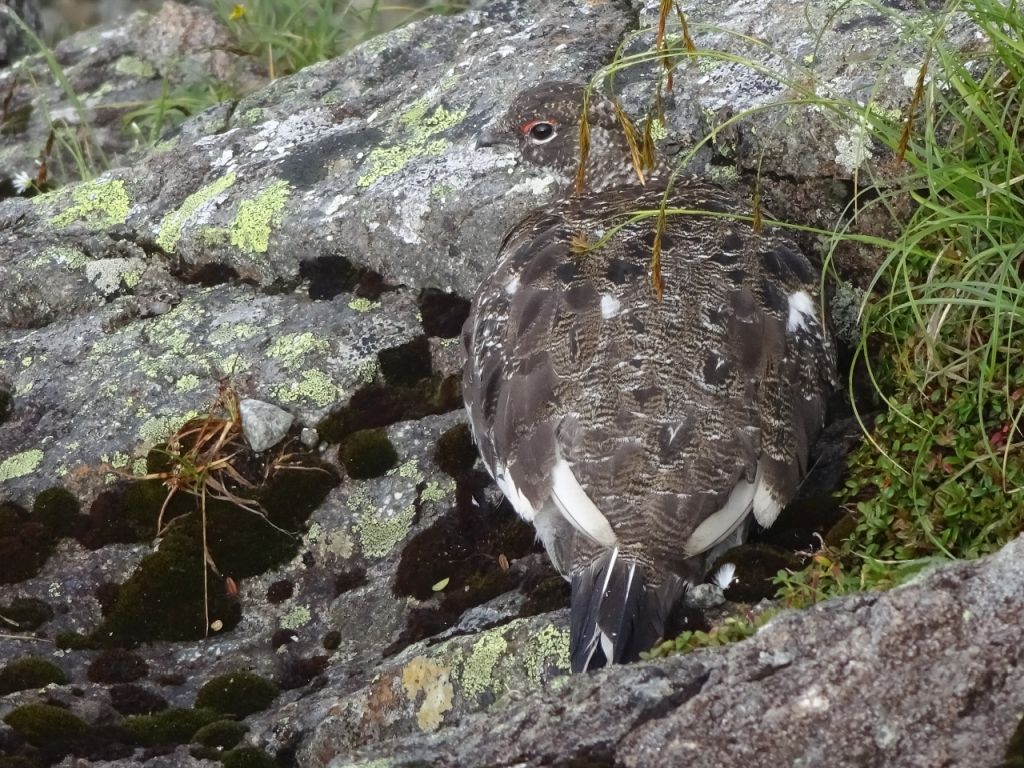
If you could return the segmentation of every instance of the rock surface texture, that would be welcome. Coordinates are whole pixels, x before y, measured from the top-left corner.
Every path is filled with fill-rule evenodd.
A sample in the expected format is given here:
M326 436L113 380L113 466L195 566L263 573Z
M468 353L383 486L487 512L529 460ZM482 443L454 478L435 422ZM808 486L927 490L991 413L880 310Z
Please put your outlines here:
M586 81L616 56L650 46L658 3L579 0L499 0L454 16L427 19L199 114L150 147L122 127L129 105L209 73L252 89L253 69L207 12L167 1L161 11L70 37L54 50L77 106L37 54L0 71L0 544L0 754L14 765L194 766L233 765L367 766L414 765L991 765L998 762L1024 709L1019 668L1024 571L1019 541L988 560L952 566L893 593L853 597L778 618L753 639L733 647L568 678L565 586L474 462L456 384L461 366L457 337L471 296L508 226L556 194L556 182L517 165L511 153L475 146L479 135L521 87L552 78ZM788 106L729 122L729 115L785 100L803 86L875 104L895 120L909 102L921 54L904 33L922 19L915 10L745 1L701 3L687 18L698 46L752 56L783 80L711 55L680 66L659 137L667 150L686 152L713 127L717 138L693 152L691 167L745 190L759 166L767 205L780 217L827 225L849 201L856 176L885 163L849 116ZM178 598L203 590L202 530L193 499L183 492L168 505L160 542L154 542L169 464L159 447L184 425L200 423L224 390L282 408L294 417L286 437L243 466L272 522L212 499L208 515L209 638L201 601L181 608ZM34 173L56 126L90 125L103 156L87 181L49 157L55 192L30 198L13 195L15 176ZM615 76L624 106L641 119L659 73L639 68ZM954 43L973 43L973 31L954 17L947 28ZM852 281L864 274L854 252L844 268ZM743 35L765 40L769 47L744 45Z

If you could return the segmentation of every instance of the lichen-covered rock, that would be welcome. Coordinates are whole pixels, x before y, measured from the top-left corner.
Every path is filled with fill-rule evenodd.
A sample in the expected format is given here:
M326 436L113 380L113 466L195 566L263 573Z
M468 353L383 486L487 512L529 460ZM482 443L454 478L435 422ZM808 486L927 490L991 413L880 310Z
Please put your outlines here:
M933 765L941 747L965 755L963 733L984 734L995 757L1021 705L1015 662L1022 581L1010 553L888 595L860 597L782 618L743 645L576 678L564 678L567 587L538 552L531 529L511 513L478 465L461 416L459 327L506 226L556 192L558 182L519 167L511 154L475 143L520 87L546 79L588 80L617 53L647 45L656 4L574 0L496 0L452 17L427 19L193 117L151 150L134 153L110 102L152 98L164 79L183 85L205 71L225 80L248 73L206 11L167 2L160 13L74 36L55 50L85 109L79 116L57 87L28 88L24 76L46 83L46 64L36 56L0 75L0 93L7 95L0 177L30 169L50 135L44 112L90 123L111 167L45 195L0 200L0 555L0 656L12 670L0 708L21 730L18 756L38 763L35 743L68 726L48 759L134 767L138 748L156 749L146 766L199 766L218 747L225 766L296 757L300 765L660 764L788 764L799 758L841 765L846 755L904 765ZM716 124L715 142L694 154L694 167L741 186L760 168L771 209L806 223L827 223L850 198L852 177L884 159L843 116L790 108L759 110L725 127L728 114L786 99L799 85L858 99L869 80L882 114L892 120L911 98L905 75L920 63L914 45L897 41L898 19L920 13L846 4L820 38L818 10L798 4L715 1L693 9L690 30L701 46L745 54L786 74L786 85L707 55L680 67L659 134L665 148L686 151ZM270 403L294 417L282 439L258 457L240 451L238 474L224 485L195 484L211 466L167 453L174 434L181 449L225 392ZM224 726L222 712L194 708L203 685L240 671L270 681L279 692L265 710L247 706L241 725ZM614 82L628 109L643 117L657 66L619 71ZM127 658L136 672L96 676L94 665ZM930 690L907 700L919 679L936 681ZM743 35L770 39L772 47L744 46ZM30 661L52 653L59 673ZM954 17L947 30L959 42L967 31ZM818 742L841 746L841 755L816 752ZM692 733L708 748L691 755Z

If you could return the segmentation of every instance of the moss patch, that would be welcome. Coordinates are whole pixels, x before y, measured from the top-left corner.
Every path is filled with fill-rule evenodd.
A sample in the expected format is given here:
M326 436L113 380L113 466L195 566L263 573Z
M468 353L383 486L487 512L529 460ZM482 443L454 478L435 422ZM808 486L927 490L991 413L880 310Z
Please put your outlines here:
M231 720L219 720L199 729L192 737L193 742L207 747L219 749L230 749L238 744L249 729L245 724Z
M188 743L199 729L222 718L220 714L212 710L204 709L169 709L159 713L125 718L122 726L132 743L147 747L167 746Z
M139 679L148 675L148 665L142 657L129 651L121 649L111 649L101 653L89 666L86 673L89 680L99 683L128 683Z
M241 747L223 754L222 761L224 768L278 768L277 762L262 750L252 747Z
M52 683L62 685L67 682L66 676L60 668L51 662L40 658L28 657L11 662L0 670L0 695L4 695L21 690L42 688Z
M150 714L166 710L168 706L168 701L158 694L141 686L129 683L113 685L109 690L111 704L120 714L128 716Z
M89 728L87 723L67 710L57 706L36 703L22 706L13 710L4 717L4 721L31 745L39 747L52 747L56 744L66 744L84 736Z
M457 479L474 467L478 453L468 425L464 423L460 423L444 432L439 438L434 451L434 459L440 469L452 477Z
M240 718L266 709L278 694L278 687L272 682L249 672L235 672L216 677L204 684L197 693L196 704L197 708L209 708L222 714Z
M308 296L315 300L329 300L342 293L354 293L357 297L375 301L386 291L395 290L395 287L386 283L382 275L371 270L353 265L348 259L338 256L322 256L300 262L300 278L309 281Z
M80 505L76 497L65 489L60 487L54 487L41 492L35 500L32 512L32 520L43 526L56 538L71 536L77 529L80 517Z
M3 618L6 625L17 631L25 632L34 630L52 618L54 614L52 608L44 602L35 598L17 598L7 605L0 605L0 614Z
M355 432L348 436L339 448L339 460L350 477L356 479L367 479L381 476L398 463L398 454L388 437L384 429L369 429Z

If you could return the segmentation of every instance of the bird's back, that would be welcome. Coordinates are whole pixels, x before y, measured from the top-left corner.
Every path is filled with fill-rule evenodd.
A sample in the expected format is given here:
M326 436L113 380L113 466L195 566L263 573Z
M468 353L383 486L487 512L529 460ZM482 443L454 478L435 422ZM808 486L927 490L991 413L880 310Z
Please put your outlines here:
M574 667L587 667L598 649L609 661L627 658L655 640L685 584L703 580L711 552L744 526L750 513L769 526L806 472L809 447L822 425L826 398L834 377L832 351L820 316L816 273L794 244L776 234L760 234L728 216L744 213L743 206L718 186L696 180L678 180L669 196L669 208L707 211L703 215L671 214L660 237L663 296L656 296L650 273L656 218L630 219L634 211L658 209L665 187L625 187L569 199L531 214L508 233L466 325L465 393L473 431L485 463L519 513L535 523L556 566L573 580Z

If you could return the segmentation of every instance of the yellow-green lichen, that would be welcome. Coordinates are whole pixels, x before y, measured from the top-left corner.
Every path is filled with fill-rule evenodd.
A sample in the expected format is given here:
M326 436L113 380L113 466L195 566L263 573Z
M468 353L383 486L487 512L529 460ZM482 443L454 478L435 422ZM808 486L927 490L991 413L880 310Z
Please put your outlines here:
M73 205L52 218L49 222L57 227L66 227L75 222L81 222L91 229L100 230L125 223L130 211L131 203L125 188L124 181L120 179L98 180L79 184L72 192ZM49 197L45 195L37 199Z
M356 370L356 378L359 382L366 383L371 383L375 380L379 370L379 363L375 357L366 360L359 364Z
M422 491L420 497L423 502L436 502L444 500L452 494L456 487L455 481L451 479L447 479L443 484L433 481L428 482Z
M295 382L286 382L275 387L274 392L277 398L284 403L289 403L307 400L312 402L319 407L325 407L337 401L340 394L339 388L327 374L317 368L300 372L301 381Z
M236 216L229 229L231 244L247 253L262 253L267 252L271 231L281 223L281 213L290 194L290 185L285 181L278 181L267 188L254 199L243 201L240 205Z
M385 557L408 533L416 514L415 507L411 504L389 517L382 517L373 511L363 509L355 526L364 555L371 557ZM350 507L354 503L350 498Z
M154 77L155 73L154 67L148 62L133 56L122 56L114 63L114 69L119 73L146 79Z
M325 356L330 352L330 345L327 340L310 332L290 333L275 338L267 350L267 356L274 358L285 370L294 370L300 367L305 357L309 355Z
M387 472L388 476L397 475L402 478L413 479L418 483L424 479L422 472L419 469L418 461L416 458L412 458L397 467Z
M165 440L186 422L200 415L198 411L193 410L181 415L160 415L152 417L144 422L139 431L139 439L148 444L155 444Z
M0 483L8 480L27 475L35 471L43 459L43 452L37 449L33 449L10 456L0 464Z
M500 628L483 633L474 645L470 654L463 666L461 680L463 694L468 699L474 699L486 691L492 690L495 684L493 677L494 668L508 649L508 643L502 634L505 628Z
M656 117L651 119L650 128L650 132L651 138L655 141L663 141L668 135L668 131L663 121Z
M373 301L369 299L359 297L353 299L348 302L348 307L353 310L359 312L368 312L380 307L380 302Z
M207 339L214 344L222 344L239 340L245 340L253 337L260 333L261 329L257 326L246 323L228 323L217 326L209 333Z
M423 699L416 712L418 726L423 731L434 731L439 727L443 719L444 713L452 709L454 690L450 680L450 670L433 660L422 656L416 656L402 669L402 683L407 698L415 704L421 692Z
M374 148L369 154L367 161L369 168L356 182L358 187L363 188L399 171L406 166L411 159L440 155L451 145L447 140L431 138L464 121L467 110L449 110L439 104L428 115L429 105L428 97L420 97L399 118L398 122L411 135L407 140L391 146Z
M263 120L263 109L256 107L258 108L251 108L242 113L240 120L241 124L251 126L256 124Z
M138 258L109 258L88 262L85 266L85 277L98 290L106 296L112 295L120 291L124 288L133 288L140 282L142 274L146 266L144 261Z
M179 392L185 392L192 391L198 388L200 384L198 376L191 374L186 374L179 377L175 383L175 390Z
M37 258L29 262L30 266L41 266L47 263L55 263L72 270L80 269L86 265L89 260L81 250L68 246L51 246L44 249Z
M165 215L161 222L156 240L156 244L168 253L173 253L181 234L184 223L200 208L214 198L220 195L233 185L236 180L236 174L230 173L190 194L177 209Z
M524 655L524 661L527 677L534 683L539 685L547 668L554 665L558 670L568 671L570 667L569 652L569 633L552 625L547 625L532 637Z
M310 609L306 606L296 606L280 618L280 626L285 629L298 629L308 624L312 618Z

